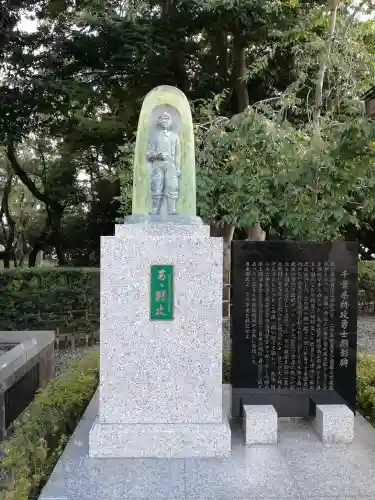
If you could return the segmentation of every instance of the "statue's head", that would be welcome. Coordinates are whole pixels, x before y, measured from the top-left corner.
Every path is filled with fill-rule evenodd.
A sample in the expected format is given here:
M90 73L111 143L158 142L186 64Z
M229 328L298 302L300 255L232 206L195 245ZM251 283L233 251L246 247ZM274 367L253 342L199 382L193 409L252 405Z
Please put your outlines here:
M163 114L159 116L157 120L157 124L161 129L166 130L170 130L172 126L172 119L169 113L165 112Z

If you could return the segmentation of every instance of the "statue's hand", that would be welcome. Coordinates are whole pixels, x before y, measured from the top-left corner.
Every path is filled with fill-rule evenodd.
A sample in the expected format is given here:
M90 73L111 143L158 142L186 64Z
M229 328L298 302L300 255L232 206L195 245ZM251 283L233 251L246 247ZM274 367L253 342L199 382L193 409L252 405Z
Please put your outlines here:
M167 154L163 152L160 152L159 155L160 159L164 161L167 160Z
M176 173L178 178L180 178L181 174L181 171L178 169Z

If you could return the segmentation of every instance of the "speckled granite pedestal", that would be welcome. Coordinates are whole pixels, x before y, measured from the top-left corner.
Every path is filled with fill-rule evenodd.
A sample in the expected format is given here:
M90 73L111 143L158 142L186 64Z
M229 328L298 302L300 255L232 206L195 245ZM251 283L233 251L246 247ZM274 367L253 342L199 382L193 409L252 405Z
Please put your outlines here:
M165 457L182 458L199 456L208 457L227 456L230 452L230 430L227 419L222 410L222 239L209 237L209 228L195 219L192 224L175 224L156 221L126 224L116 227L116 236L101 238L101 310L100 333L100 406L98 418L90 433L90 457ZM152 265L174 265L174 319L170 321L150 321L150 269Z

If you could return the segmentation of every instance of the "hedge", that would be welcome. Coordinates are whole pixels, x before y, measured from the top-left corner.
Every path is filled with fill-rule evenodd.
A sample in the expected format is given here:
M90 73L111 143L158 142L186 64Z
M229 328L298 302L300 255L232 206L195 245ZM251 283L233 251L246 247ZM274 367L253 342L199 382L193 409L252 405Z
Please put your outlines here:
M359 288L363 290L375 292L375 261L360 261L358 265L358 274Z
M368 312L375 313L375 261L360 261L358 267L358 289L359 287L358 300L359 310L364 312Z
M39 492L51 473L59 458L70 436L73 432L89 402L98 384L99 376L99 352L91 352L78 361L71 363L68 370L59 377L51 381L46 387L38 392L34 400L13 427L11 438L3 443L5 457L0 461L0 465L7 473L10 483L9 490L6 495L7 500L25 500L38 497Z
M99 327L100 295L100 270L96 268L61 268L42 267L38 268L18 268L0 271L0 330L51 329L56 331L58 326L62 331L74 332L81 331L88 333L96 331Z
M369 422L375 427L375 355L363 354L358 354L357 373L357 405L358 409Z

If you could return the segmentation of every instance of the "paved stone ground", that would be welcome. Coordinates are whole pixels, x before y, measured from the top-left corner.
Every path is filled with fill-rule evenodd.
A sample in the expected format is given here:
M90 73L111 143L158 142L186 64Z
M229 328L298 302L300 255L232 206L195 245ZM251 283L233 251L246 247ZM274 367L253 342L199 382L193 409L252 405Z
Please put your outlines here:
M70 441L53 473L38 500L245 500L370 500L375 498L375 430L360 415L355 418L355 436L353 444L328 446L321 444L308 421L300 419L279 419L279 441L277 445L245 447L242 432L237 421L232 423L232 456L224 459L89 459L88 454L88 434L98 411L98 402L96 394ZM229 408L230 386L224 386L225 407Z

